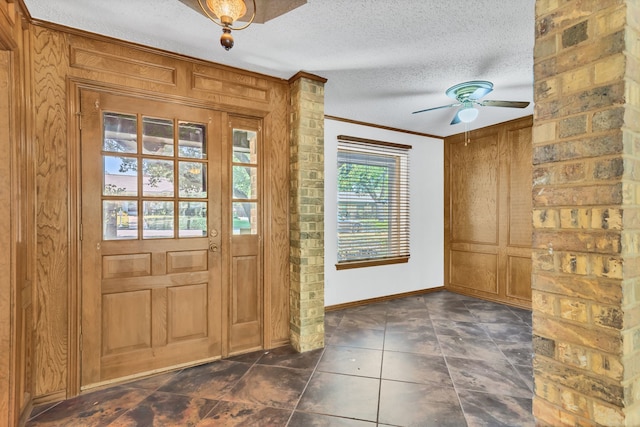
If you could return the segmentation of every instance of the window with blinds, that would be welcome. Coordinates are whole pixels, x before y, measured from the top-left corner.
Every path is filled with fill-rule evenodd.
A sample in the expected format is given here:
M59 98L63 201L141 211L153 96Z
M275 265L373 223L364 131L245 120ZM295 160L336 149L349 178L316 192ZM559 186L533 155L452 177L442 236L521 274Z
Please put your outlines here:
M410 208L409 191L409 151L412 146L364 139L340 135L338 139L338 210L337 215L338 255L338 269L407 262L410 254L409 241L410 235L409 212Z

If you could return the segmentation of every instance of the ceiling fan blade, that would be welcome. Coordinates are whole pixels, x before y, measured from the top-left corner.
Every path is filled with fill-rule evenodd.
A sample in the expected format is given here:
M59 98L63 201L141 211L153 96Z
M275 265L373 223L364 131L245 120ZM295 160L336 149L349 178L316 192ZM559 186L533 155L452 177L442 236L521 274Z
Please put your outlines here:
M503 107L518 108L523 108L527 107L530 103L529 102L507 101L486 100L482 102L481 103L482 106Z
M450 125L454 125L460 123L461 121L459 115L460 110L458 110L454 116L450 124Z
M470 96L469 94L469 99L477 100L485 96L489 93L493 91L493 87L478 87Z
M425 109L412 112L412 114L420 113L430 111L435 110L452 107L462 105L459 103L453 103L455 104L444 105L442 106Z

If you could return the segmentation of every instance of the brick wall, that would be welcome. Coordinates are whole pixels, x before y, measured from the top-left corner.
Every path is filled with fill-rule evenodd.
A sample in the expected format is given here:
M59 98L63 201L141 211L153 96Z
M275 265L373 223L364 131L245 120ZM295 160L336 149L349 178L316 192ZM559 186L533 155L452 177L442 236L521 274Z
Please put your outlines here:
M581 425L640 426L640 266L640 84L640 8L637 0L536 0L536 40L534 52L535 106L533 137L533 266L532 270L535 396L533 410L539 425Z
M291 185L290 208L290 264L291 268L290 305L290 334L291 344L301 352L323 347L324 343L324 98L324 87L325 79L304 73L299 73L290 80L291 114L290 122L291 126L290 166Z

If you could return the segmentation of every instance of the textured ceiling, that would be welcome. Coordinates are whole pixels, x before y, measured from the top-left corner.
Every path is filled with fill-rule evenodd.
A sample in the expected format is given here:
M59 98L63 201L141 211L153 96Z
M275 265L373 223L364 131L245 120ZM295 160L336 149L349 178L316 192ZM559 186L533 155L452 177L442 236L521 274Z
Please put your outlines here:
M328 79L325 88L325 114L358 121L433 135L446 136L465 131L465 124L449 125L456 108L444 109L413 115L412 111L449 104L453 101L443 93L450 86L468 80L488 80L494 83L494 91L482 99L494 100L533 101L534 0L447 0L311 0L289 12L261 24L255 23L245 30L234 32L235 46L228 53L219 44L221 28L178 0L24 0L34 19L52 22L248 70L287 79L302 70ZM533 104L525 109L481 107L479 116L468 129L473 129L533 114Z

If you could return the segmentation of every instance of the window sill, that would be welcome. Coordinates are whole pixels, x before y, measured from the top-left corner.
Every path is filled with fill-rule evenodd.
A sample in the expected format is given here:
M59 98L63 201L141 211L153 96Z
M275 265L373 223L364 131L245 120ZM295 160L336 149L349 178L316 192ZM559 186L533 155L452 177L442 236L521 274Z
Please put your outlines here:
M337 263L336 265L336 270L343 270L348 269L370 267L374 266L396 264L403 263L407 263L409 259L409 256L405 256L403 257L399 257L371 260L353 261Z

